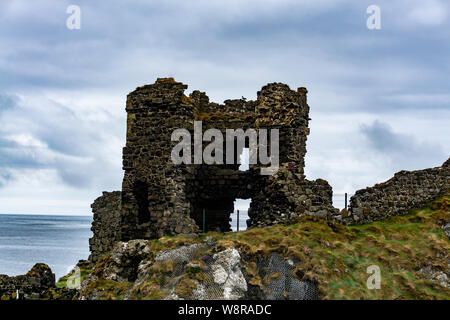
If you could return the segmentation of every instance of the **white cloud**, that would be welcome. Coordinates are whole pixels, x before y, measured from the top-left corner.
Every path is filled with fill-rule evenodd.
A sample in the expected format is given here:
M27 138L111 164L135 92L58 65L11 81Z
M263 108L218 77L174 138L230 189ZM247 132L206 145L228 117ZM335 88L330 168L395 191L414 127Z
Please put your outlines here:
M443 2L438 0L429 0L427 1L417 1L412 7L408 14L408 18L412 21L419 24L430 26L434 26L441 25L447 19L448 11L447 5Z
M448 4L443 1L393 0L379 2L382 12L382 30L374 32L367 31L365 22L367 6L363 2L326 0L176 1L105 1L77 1L82 10L82 29L70 32L65 26L67 1L38 1L15 0L0 2L0 73L0 178L2 211L33 213L33 202L45 211L45 202L63 212L90 212L89 204L103 190L119 189L123 174L121 168L121 151L125 141L126 114L124 108L127 93L162 76L172 76L190 86L188 92L197 89L207 92L212 101L220 102L228 98L254 98L263 84L275 81L287 83L293 88L306 85L311 109L311 132L307 144L306 172L309 179L326 178L338 193L347 192L387 179L399 168L438 165L442 157L432 152L419 163L399 156L394 164L391 156L379 153L359 129L362 124L370 125L377 119L391 126L394 137L407 135L416 147L422 144L440 146L444 155L450 153L449 106L450 65L448 59L449 43ZM22 198L29 198L29 203L20 203Z
M10 140L18 144L19 146L24 147L28 147L45 148L48 146L47 145L38 139L29 134L15 134L11 135L6 135L5 138L6 140Z

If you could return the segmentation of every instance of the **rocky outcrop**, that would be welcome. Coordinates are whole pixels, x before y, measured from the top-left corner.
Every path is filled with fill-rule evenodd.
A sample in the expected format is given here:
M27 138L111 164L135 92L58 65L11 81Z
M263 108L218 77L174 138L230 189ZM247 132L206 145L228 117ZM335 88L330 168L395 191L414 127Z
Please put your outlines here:
M131 240L127 242L118 242L112 250L108 258L99 265L86 277L81 285L80 294L80 299L101 299L110 298L111 290L118 299L138 299L150 297L160 299L193 299L206 300L255 299L283 300L288 299L318 299L317 289L312 282L299 280L295 274L293 261L283 259L277 254L273 253L269 259L244 258L239 249L231 247L223 248L217 245L216 240L207 237L204 242L184 245L172 249L160 251L155 255L148 240ZM252 280L256 275L266 280L260 283L256 283Z
M223 291L223 296L226 300L242 298L247 291L247 284L241 269L241 257L238 251L232 247L213 255L213 263L211 264L211 268L214 283L220 286Z
M6 275L0 275L0 298L3 300L15 299L26 300L37 300L41 298L46 294L47 290L54 287L55 283L55 276L46 264L39 263L34 265L32 269L26 274L13 277L10 277Z
M444 194L450 187L450 158L440 167L414 171L400 171L387 181L368 188L356 191L355 195L350 200L349 210L337 218L338 221L347 224L362 224L385 219L391 216L402 215L420 207Z
M93 233L93 237L89 241L91 254L88 260L96 261L103 255L109 252L112 248L116 241L120 241L121 211L121 191L116 191L114 192L103 192L103 195L95 200L93 204L91 205L93 213L93 220L91 229Z
M140 264L147 256L149 252L146 240L132 240L128 242L118 242L115 247L111 250L110 257L110 262L103 271L103 279L118 281L135 281L137 278Z
M444 287L449 288L450 288L450 268L448 268L445 272L441 270L434 268L430 265L427 266L419 270L420 273L423 274L426 279L435 282Z

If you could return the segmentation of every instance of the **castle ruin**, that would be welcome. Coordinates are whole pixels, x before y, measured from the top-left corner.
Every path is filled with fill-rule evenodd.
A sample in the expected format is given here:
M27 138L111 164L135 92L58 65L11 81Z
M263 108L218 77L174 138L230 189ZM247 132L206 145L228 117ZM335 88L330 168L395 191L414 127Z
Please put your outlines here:
M291 90L286 84L272 83L265 86L258 92L256 102L244 99L226 100L223 105L211 102L206 94L197 90L188 96L183 93L187 86L172 79L158 79L154 84L140 87L128 95L126 110L128 115L126 146L123 150L123 168L125 172L122 188L122 239L127 240L135 238L154 238L166 235L196 232L203 229L203 211L205 215L205 230L230 231L230 214L234 211L233 204L236 198L251 199L248 226L266 226L306 214L326 215L332 211L331 188L324 180L306 181L304 174L304 158L306 151L306 141L308 133L309 107L306 100L307 89ZM171 142L171 134L175 129L184 128L193 133L195 120L202 121L203 131L214 127L224 134L226 129L279 129L279 171L272 176L260 175L260 165L250 165L249 171L240 171L237 159L242 152L236 143L232 154L236 159L235 164L211 165L206 164L176 165L171 160L171 152L176 142Z
M262 87L254 101L244 99L227 100L222 104L212 103L204 92L194 91L187 97L184 93L188 86L169 78L161 78L153 84L140 87L128 95L126 104L127 118L127 132L126 145L123 149L123 168L125 172L121 192L105 192L92 205L94 216L92 227L94 235L90 240L91 260L95 260L110 250L116 241L127 241L133 239L152 239L167 235L198 233L202 231L231 231L230 216L234 209L234 199L251 199L247 227L262 227L278 224L291 224L299 217L309 215L348 224L366 223L391 216L404 214L434 199L449 189L450 169L449 160L440 167L412 172L403 171L385 183L358 191L350 200L350 209L340 211L332 206L332 189L326 180L319 179L312 181L305 179L304 170L309 117L309 107L307 103L307 90L301 87L294 91L283 83L271 83ZM212 128L218 129L225 136L225 129L279 129L279 169L274 175L260 175L261 164L250 165L248 171L240 171L238 160L243 148L236 143L231 150L235 159L234 164L176 164L172 162L171 153L177 142L170 139L174 129L186 128L193 136L195 121L202 121L203 131Z

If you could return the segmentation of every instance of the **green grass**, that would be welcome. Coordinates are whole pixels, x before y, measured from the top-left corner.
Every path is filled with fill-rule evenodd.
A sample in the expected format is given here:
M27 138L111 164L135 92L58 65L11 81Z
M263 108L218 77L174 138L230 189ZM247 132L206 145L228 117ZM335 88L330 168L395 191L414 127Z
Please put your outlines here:
M243 261L244 272L247 276L250 284L259 285L264 281L258 274L255 263L258 259L268 257L275 252L286 258L290 258L297 262L294 272L299 278L317 283L320 299L450 299L450 290L424 278L418 270L430 264L437 270L448 270L449 239L444 235L441 225L450 220L450 193L420 209L403 216L392 217L385 220L357 226L346 226L314 217L301 217L296 224L288 226L277 225L265 228L256 228L237 233L222 234L215 232L200 235L196 238L186 238L181 236L165 237L149 242L150 253L148 258L153 258L158 252L189 244L201 242L208 236L217 240L216 246L208 251L200 250L198 255L210 254L231 247L239 248ZM131 297L135 299L162 299L166 293L161 289L160 284L170 280L171 265L154 263L151 268L152 279L133 290ZM99 293L99 298L114 299L121 299L125 291L131 288L132 283L107 281L99 279L87 290L96 289ZM204 281L204 274L190 269L177 284L176 290L187 297L192 289L192 280ZM365 272L369 265L378 265L381 271L381 289L368 290L365 283L370 275ZM82 269L82 276L90 272L100 276L109 259L107 255L94 266L92 271ZM200 265L204 262L196 258L192 262ZM61 278L59 284L68 278Z
M221 241L223 246L236 246L248 256L267 256L272 252L280 252L286 257L295 257L298 261L297 268L302 270L305 280L317 281L321 298L326 299L450 299L450 290L430 281L424 280L418 270L429 264L438 269L447 270L447 258L436 258L437 252L444 256L449 253L449 242L440 225L450 220L450 194L446 195L424 207L407 215L394 217L364 225L352 226L344 226L312 217L304 217L296 224L288 227L276 226L268 228L254 229L239 233L227 234ZM366 273L366 268L373 264L381 268L381 290L367 290L366 281L370 275Z

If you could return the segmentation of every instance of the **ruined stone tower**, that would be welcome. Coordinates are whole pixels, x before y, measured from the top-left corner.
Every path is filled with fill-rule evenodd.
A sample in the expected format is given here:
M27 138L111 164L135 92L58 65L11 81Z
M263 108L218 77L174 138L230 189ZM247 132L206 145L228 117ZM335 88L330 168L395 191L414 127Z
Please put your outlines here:
M127 114L127 138L123 153L123 168L125 172L121 192L105 192L92 205L94 220L92 226L93 236L90 240L90 260L95 261L110 250L118 240L151 239L166 235L216 230L224 232L230 231L230 218L236 198L250 199L248 227L263 227L279 223L288 224L296 221L299 216L311 215L346 224L364 223L384 219L389 216L405 214L440 196L450 188L450 159L439 167L416 171L401 171L388 181L356 192L350 200L350 208L340 211L332 206L332 189L326 180L319 179L312 181L305 179L304 171L309 114L305 87L295 91L281 83L272 83L264 86L258 93L255 102L244 99L227 100L222 104L210 102L206 94L199 91L192 92L188 97L183 93L188 87L170 78L157 80L154 84L140 87L128 95L126 108ZM235 140L223 155L224 159L232 150L235 161L231 164L185 164L177 165L172 162L171 153L177 142L170 139L175 129L186 129L194 137L195 121L202 121L202 132L213 127L225 136L228 129L279 129L279 168L274 175L260 175L260 169L264 166L257 164L251 165L247 171L239 171L238 159L242 151ZM250 146L247 138L245 147Z
M211 103L205 93L194 91L189 97L183 94L187 86L168 78L157 80L154 84L140 87L128 95L126 108L127 114L127 139L123 154L123 168L125 172L122 188L121 229L121 239L126 240L140 238L154 238L164 235L196 232L202 229L204 221L207 230L230 231L230 215L233 211L233 203L236 198L251 199L248 226L263 226L290 221L296 217L307 214L325 216L338 212L331 205L332 189L325 180L307 181L304 176L304 158L306 151L306 140L309 133L308 124L309 107L306 100L307 89L291 90L286 84L272 83L265 86L258 93L256 101L236 100L227 100L222 104ZM210 128L217 128L225 135L225 129L279 129L279 169L276 174L267 176L260 175L260 165L251 165L249 171L238 171L239 164L208 165L204 164L175 165L171 160L171 152L176 143L171 141L171 134L175 129L184 128L193 133L195 120L202 121L204 131ZM235 147L234 155L237 160L241 151Z

